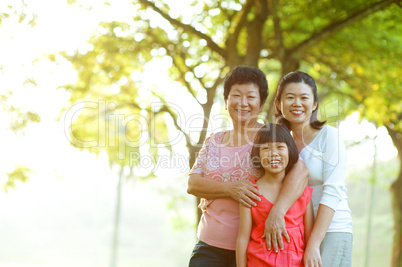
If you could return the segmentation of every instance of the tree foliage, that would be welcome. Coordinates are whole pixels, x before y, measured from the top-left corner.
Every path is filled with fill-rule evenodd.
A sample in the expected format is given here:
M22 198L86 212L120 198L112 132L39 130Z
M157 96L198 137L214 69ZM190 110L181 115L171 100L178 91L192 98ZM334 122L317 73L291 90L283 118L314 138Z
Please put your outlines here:
M2 185L2 189L6 192L8 192L9 189L15 189L17 180L18 181L22 182L26 182L29 178L29 173L33 172L28 168L20 165L21 166L16 166L15 168L12 172L6 173L7 178L5 183Z
M364 117L380 126L386 126L401 156L402 150L401 69L398 62L402 55L401 40L402 14L401 1L391 0L322 1L230 0L179 1L139 0L133 2L134 11L131 18L123 21L106 21L100 24L97 32L93 35L87 52L63 55L77 68L78 82L65 87L71 92L71 103L81 100L90 101L105 100L116 104L116 112L143 113L149 124L151 119L159 118L158 132L146 131L147 136L160 138L162 133L164 141L169 141L165 117L170 116L176 128L185 138L190 157L189 162L190 166L194 163L196 153L206 138L208 119L203 120L197 141L193 139L188 129L178 122L179 115L167 99L168 95L177 94L184 87L196 107L201 109L205 118L209 118L214 101L224 76L236 65L246 65L257 66L267 73L270 84L271 97L266 106L265 116L270 120L275 81L288 72L299 69L309 72L317 81L321 99L338 99L337 121L356 109ZM169 73L171 80L176 82L176 88L147 88L142 83L141 74L145 67L157 58L169 60ZM91 136L96 129L96 122L89 128L90 114L83 113L77 118L82 126L75 134L82 130L81 136ZM395 205L396 245L401 239L401 224L402 198L395 195ZM395 192L402 188L402 173L394 184ZM154 116L146 117L154 112L151 103L156 100L159 104ZM145 130L135 127L129 132L137 136ZM396 262L402 262L402 257L398 256Z
M40 122L40 116L33 111L19 105L15 105L12 100L13 96L12 90L5 85L3 78L7 76L9 71L2 61L0 64L0 112L4 112L8 114L8 122L9 124L7 128L17 134L23 134L26 127L31 123L36 123ZM35 27L37 17L35 13L30 10L24 1L8 1L6 0L0 4L0 28L5 35L12 33L12 26L18 24L23 24L29 27ZM6 192L10 189L14 189L17 181L24 182L28 180L31 170L25 166L17 165L13 171L5 174L6 180L4 184L2 184L2 189ZM22 87L30 83L34 83L34 81L29 78L27 78L24 84L19 85Z
M11 20L15 20L19 22L17 23L25 23L31 26L35 26L36 24L37 15L33 12L30 10L28 4L24 2L26 1L21 0L17 1L13 0L5 0L1 2L0 11L0 26L2 25L4 21Z
M139 93L141 65L133 52L133 47L128 44L133 42L118 36L116 28L127 27L124 23L113 22L110 24L102 23L99 27L102 34L97 39L90 42L90 49L86 54L77 53L73 55L62 53L78 70L78 83L65 85L65 89L72 92L70 102L74 104L81 102L81 106L76 110L79 114L75 120L71 121L71 130L72 144L81 149L87 149L98 154L102 151L108 152L110 164L116 163L120 165L133 167L130 157L140 153L140 146L149 145L148 153L155 155L157 148L149 146L150 142L164 143L168 144L167 135L162 135L167 131L162 114L157 110L151 110L151 106L144 104L150 101L153 95L145 96ZM151 130L158 128L159 135L151 135ZM71 113L71 109L66 111ZM164 147L169 149L169 145Z
M17 24L22 24L26 25L30 28L35 27L37 15L33 11L28 8L27 4L23 1L6 1L0 5L0 28L3 34L12 36L12 28ZM34 112L26 109L26 108L14 105L10 100L13 96L12 90L2 83L0 83L0 111L9 113L10 123L9 128L15 132L22 132L29 122L40 122L40 117ZM7 67L0 61L0 82L8 73ZM34 80L27 78L24 84L20 84L21 87L31 83L35 84Z

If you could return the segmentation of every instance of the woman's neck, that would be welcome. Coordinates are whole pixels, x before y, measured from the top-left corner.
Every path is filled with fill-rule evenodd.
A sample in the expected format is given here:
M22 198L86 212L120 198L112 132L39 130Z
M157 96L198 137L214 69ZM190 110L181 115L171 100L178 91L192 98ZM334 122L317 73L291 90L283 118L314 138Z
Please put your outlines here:
M296 124L292 125L291 123L290 127L294 140L298 140L309 139L309 138L313 133L314 129L312 128L310 124Z
M300 124L290 125L290 130L291 128L293 138L295 142L299 152L300 153L302 149L306 146L312 141L319 131L319 130L314 129L309 123L305 124Z
M245 123L237 122L233 121L233 130L236 132L243 133L241 134L245 133L251 129L253 129L257 127L259 128L261 124L256 121L258 120L250 120L252 121L248 121Z
M231 136L229 137L230 145L233 146L237 146L244 145L250 143L254 141L254 138L257 132L262 126L263 125L257 122L253 122L255 123L241 124L233 124L233 129L231 132Z

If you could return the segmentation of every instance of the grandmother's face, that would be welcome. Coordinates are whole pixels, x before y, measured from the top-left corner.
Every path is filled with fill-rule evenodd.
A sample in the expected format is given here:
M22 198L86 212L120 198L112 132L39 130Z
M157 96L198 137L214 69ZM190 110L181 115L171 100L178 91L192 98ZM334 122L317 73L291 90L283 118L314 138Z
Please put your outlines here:
M249 83L245 84L234 84L231 88L227 100L225 100L226 107L232 120L234 124L243 124L252 126L256 121L259 114L262 111L263 105L261 105L261 101L259 93L259 89L257 85L253 83Z

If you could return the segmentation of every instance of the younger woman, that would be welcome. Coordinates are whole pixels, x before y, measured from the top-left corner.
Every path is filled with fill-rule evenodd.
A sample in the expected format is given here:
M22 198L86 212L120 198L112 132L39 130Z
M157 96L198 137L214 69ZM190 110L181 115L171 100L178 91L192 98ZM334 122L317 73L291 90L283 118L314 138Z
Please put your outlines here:
M276 114L277 122L286 126L290 129L298 150L309 172L309 184L313 189L312 200L315 219L313 229L305 251L304 262L306 267L351 267L351 262L353 237L352 232L352 222L351 211L348 206L345 182L347 159L347 152L341 136L336 128L325 124L327 122L317 120L319 103L316 84L313 78L305 72L295 71L284 76L279 83L275 101Z
M264 171L264 175L254 183L255 183L261 195L261 201L254 207L248 208L239 204L240 219L236 250L236 257L237 267L253 266L303 266L303 259L305 244L309 237L313 224L313 210L311 200L312 189L307 186L301 196L288 211L285 216L286 225L286 229L290 238L290 243L284 242L284 249L280 251L268 250L266 245L266 241L262 237L265 221L270 211L277 199L282 187L283 180L286 174L298 160L298 153L297 148L289 131L285 126L274 124L267 124L260 129L256 135L251 154L252 160L255 167Z

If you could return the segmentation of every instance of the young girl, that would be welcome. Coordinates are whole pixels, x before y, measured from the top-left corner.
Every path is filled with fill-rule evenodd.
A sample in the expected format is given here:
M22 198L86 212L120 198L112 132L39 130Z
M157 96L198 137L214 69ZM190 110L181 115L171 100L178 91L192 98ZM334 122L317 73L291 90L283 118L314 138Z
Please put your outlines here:
M267 124L260 129L256 135L251 154L252 161L254 166L264 172L263 176L255 182L257 187L261 194L261 200L255 207L247 208L239 204L240 214L240 218L236 249L236 261L238 267L253 266L303 266L303 259L305 244L309 237L313 224L313 210L311 201L312 189L307 186L304 192L288 211L285 216L286 228L290 238L290 243L284 242L284 249L280 251L268 250L266 244L265 238L262 238L264 230L264 223L281 190L283 180L286 174L298 160L298 150L288 129L284 126L276 124Z

